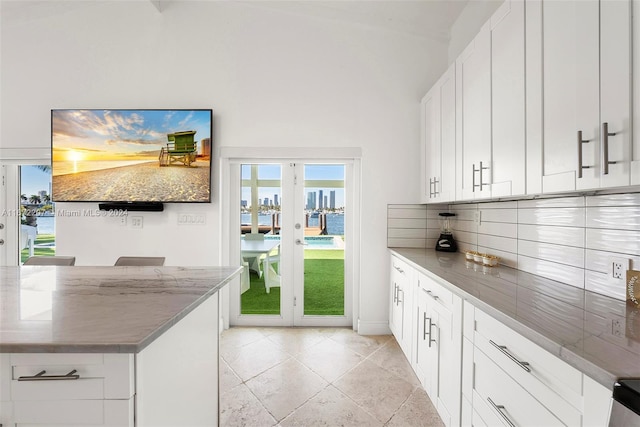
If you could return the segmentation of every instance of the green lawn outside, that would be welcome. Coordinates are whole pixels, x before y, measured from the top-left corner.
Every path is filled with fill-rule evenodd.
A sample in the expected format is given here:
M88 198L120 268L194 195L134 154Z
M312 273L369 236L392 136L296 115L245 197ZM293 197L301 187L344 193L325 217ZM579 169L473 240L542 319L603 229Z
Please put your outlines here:
M51 234L38 234L34 243L35 245L46 244L55 242L55 235ZM55 247L34 247L34 256L55 255ZM21 251L21 264L29 257L29 252L28 248Z
M305 294L304 315L344 315L344 250L305 250ZM280 314L280 288L271 288L269 294L265 293L264 281L252 272L250 280L250 289L241 295L241 314L268 314L275 315Z

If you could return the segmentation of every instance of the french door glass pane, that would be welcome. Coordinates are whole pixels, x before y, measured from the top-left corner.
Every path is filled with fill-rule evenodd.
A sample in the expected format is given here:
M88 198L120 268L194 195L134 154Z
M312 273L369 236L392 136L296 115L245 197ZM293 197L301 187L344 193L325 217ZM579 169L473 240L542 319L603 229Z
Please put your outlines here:
M243 272L241 276L241 315L277 315L281 314L280 281L279 267L280 261L280 252L281 183L282 170L280 164L242 164L241 169L241 229L239 234L241 239L241 257L243 264Z
M304 258L304 315L344 315L344 212L345 206L344 183L345 169L344 165L328 165L306 164L304 167L305 233Z

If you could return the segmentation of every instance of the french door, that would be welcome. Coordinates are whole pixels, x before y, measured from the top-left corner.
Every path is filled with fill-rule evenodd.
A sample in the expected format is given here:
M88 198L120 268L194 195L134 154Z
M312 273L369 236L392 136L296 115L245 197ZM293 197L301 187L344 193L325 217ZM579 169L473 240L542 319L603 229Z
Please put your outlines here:
M353 324L354 226L354 162L341 160L307 160L243 159L229 162L229 203L231 207L229 217L229 263L243 265L242 278L229 288L229 320L232 325L307 326L348 326Z

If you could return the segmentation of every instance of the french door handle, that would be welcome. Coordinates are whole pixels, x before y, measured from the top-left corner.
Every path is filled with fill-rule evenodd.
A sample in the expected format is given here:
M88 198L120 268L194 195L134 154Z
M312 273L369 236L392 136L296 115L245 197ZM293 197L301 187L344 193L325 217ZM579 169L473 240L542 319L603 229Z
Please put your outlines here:
M304 246L309 244L304 242L300 239L296 239L295 242L298 245L302 245Z

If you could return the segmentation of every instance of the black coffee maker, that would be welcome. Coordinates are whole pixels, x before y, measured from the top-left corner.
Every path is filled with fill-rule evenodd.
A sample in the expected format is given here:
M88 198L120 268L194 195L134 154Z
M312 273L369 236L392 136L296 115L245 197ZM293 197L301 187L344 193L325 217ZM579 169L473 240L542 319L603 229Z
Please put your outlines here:
M435 249L436 251L451 252L457 252L457 244L453 238L450 222L451 218L455 216L455 213L444 212L439 214L441 221L442 231L437 241Z

